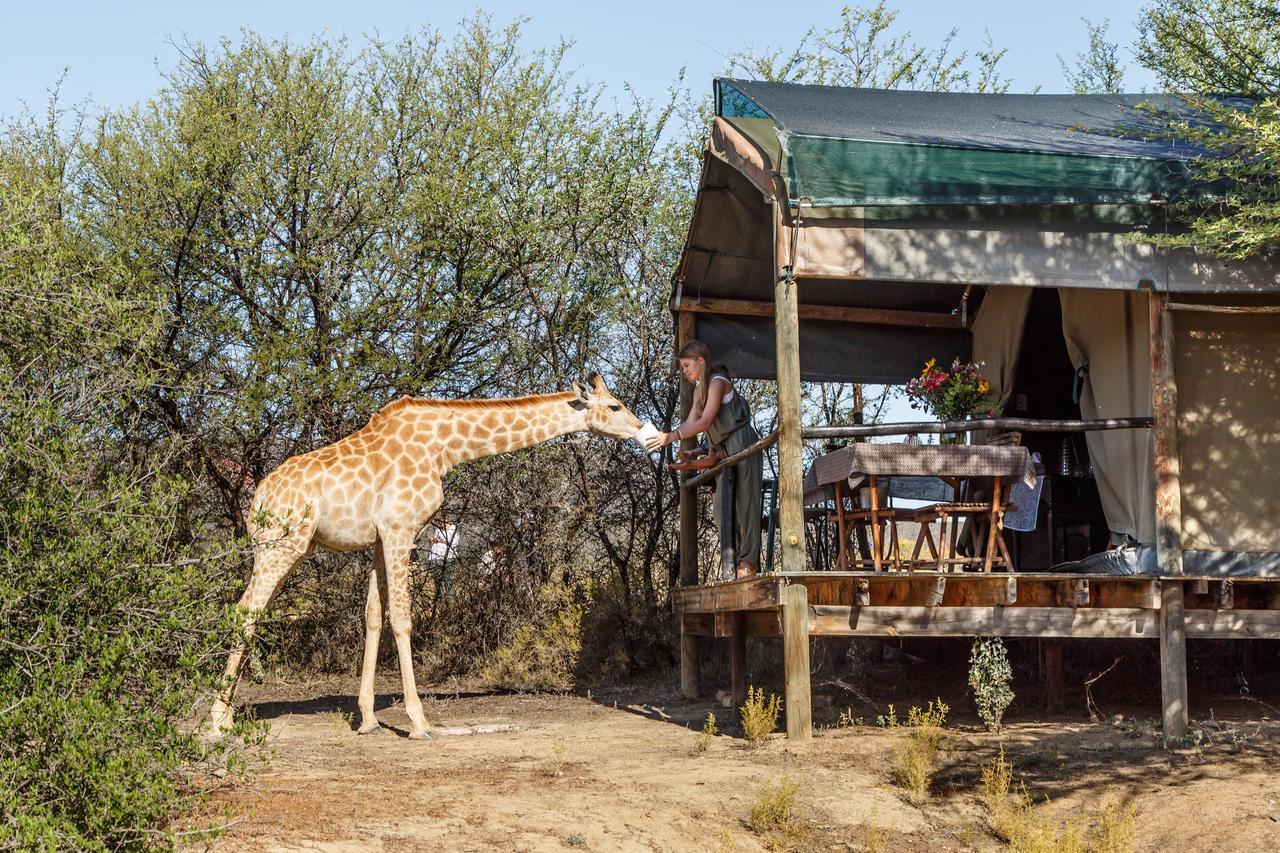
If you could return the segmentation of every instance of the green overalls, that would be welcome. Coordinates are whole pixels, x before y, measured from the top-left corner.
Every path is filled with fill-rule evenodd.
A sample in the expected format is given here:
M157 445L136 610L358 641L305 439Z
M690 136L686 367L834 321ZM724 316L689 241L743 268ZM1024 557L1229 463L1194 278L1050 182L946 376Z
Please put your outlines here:
M758 453L720 471L718 475L714 505L717 528L719 532L722 579L733 579L737 563L745 561L759 567L762 500L763 457ZM707 429L708 440L727 457L743 450L760 439L751 422L749 405L724 374L713 374L709 382L718 377L726 381L733 392L730 401L722 402L715 418Z

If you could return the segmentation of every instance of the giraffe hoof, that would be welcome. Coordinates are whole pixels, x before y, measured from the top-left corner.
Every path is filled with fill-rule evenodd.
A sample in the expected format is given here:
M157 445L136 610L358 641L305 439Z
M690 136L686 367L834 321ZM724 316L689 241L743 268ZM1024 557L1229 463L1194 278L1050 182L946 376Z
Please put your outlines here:
M411 732L408 736L411 739L429 741L436 739L429 728L418 731Z
M386 731L376 720L374 722L360 726L357 731L357 733L363 735L384 733Z

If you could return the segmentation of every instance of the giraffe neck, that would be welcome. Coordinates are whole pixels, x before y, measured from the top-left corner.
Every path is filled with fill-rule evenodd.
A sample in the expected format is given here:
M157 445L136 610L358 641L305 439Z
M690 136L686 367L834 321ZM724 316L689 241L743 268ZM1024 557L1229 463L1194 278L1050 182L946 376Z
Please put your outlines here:
M544 442L561 435L588 429L586 410L573 408L569 403L575 396L571 391L556 394L533 396L514 401L468 401L462 404L449 405L452 428L445 442L449 463L454 464L473 459L510 452Z

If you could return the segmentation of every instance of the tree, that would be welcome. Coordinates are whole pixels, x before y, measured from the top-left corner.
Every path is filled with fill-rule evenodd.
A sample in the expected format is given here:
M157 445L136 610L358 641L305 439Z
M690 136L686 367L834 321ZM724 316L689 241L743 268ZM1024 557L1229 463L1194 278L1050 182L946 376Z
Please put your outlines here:
M1106 39L1110 19L1104 18L1101 24L1095 24L1086 18L1082 18L1088 35L1089 43L1087 51L1077 54L1074 69L1059 55L1059 63L1068 86L1077 94L1112 94L1124 92L1124 68L1118 58L1119 45Z
M59 112L51 107L48 123L17 123L0 134L0 479L0 707L0 849L143 849L166 842L162 826L173 811L199 796L197 770L228 755L228 746L205 746L182 724L201 695L216 685L216 663L234 638L235 625L225 604L230 569L240 558L236 543L219 530L192 531L187 519L193 483L171 473L170 462L188 450L176 436L157 441L140 428L135 401L155 379L143 353L163 334L159 295L84 229L75 139L58 135Z
M1274 167L1280 156L1280 9L1271 0L1158 0L1144 9L1138 23L1141 39L1134 48L1139 62L1156 73L1164 89L1180 95L1186 108L1178 114L1150 110L1163 124L1163 134L1198 145L1203 153L1191 161L1196 183L1192 193L1172 207L1179 232L1145 238L1159 245L1190 248L1237 259L1274 250L1280 243L1280 201Z
M730 57L730 72L772 82L802 83L851 87L943 91L1006 92L1012 81L999 75L998 65L1008 50L995 48L988 32L983 48L953 52L953 44L960 31L952 28L937 47L931 48L914 42L909 31L898 31L895 26L899 12L882 1L873 6L848 6L841 9L839 25L823 30L810 29L792 50L773 49L758 53L747 49Z

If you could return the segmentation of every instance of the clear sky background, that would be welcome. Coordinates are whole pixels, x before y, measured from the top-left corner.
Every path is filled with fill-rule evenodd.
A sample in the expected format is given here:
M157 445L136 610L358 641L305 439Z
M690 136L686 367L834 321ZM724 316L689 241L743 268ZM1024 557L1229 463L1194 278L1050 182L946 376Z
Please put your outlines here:
M113 2L0 0L0 115L13 116L25 103L40 112L50 86L68 69L62 95L70 103L88 100L100 107L119 107L143 100L162 84L160 70L174 66L177 57L169 39L212 42L248 27L263 35L302 38L321 33L347 36L357 43L374 31L388 38L428 25L451 33L472 7L464 4L405 0L258 0ZM606 91L620 93L625 82L647 98L660 98L683 65L689 86L709 90L711 78L725 70L725 57L745 48L792 47L808 28L834 26L843 3L740 0L736 3L659 0L622 4L556 1L529 3L492 0L482 5L502 24L524 16L529 47L554 44L561 36L575 41L568 62L581 78L606 85ZM950 27L959 27L958 47L978 46L988 30L996 45L1010 49L1001 67L1016 91L1062 92L1066 89L1056 55L1071 58L1088 43L1081 16L1097 21L1110 17L1112 38L1123 45L1129 91L1151 88L1151 76L1135 66L1127 47L1137 38L1133 25L1142 3L1135 0L1081 0L1061 5L1029 0L971 0L965 4L932 0L899 0L900 22L922 45L937 45Z

